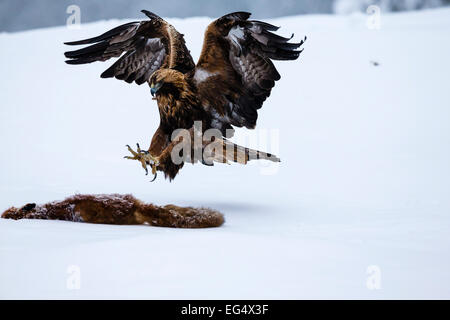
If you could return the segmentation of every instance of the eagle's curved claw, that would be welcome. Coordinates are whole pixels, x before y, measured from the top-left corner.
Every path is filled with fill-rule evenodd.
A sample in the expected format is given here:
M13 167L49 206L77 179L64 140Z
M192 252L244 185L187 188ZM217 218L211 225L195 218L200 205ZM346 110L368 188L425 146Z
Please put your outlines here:
M148 151L142 150L141 150L139 145L137 142L137 148L135 152L129 145L125 145L128 149L128 151L133 155L131 156L124 156L124 158L132 160L138 160L141 164L146 173L148 176L148 172L147 165L150 165L154 176L153 180L151 180L151 182L155 180L157 176L156 170L160 163L158 158L151 155Z

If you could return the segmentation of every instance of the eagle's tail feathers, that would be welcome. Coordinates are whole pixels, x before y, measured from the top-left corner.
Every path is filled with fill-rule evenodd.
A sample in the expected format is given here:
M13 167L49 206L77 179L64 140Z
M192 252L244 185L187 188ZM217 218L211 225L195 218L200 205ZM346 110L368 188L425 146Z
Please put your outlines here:
M222 163L237 162L235 163L246 164L252 160L266 160L274 162L280 162L281 160L275 155L261 151L240 146L226 140L222 140L220 143L222 144L222 147L216 148L220 151L218 152L212 148L210 149L213 151L208 153L208 149L205 149L204 155L203 155L207 163L213 161Z

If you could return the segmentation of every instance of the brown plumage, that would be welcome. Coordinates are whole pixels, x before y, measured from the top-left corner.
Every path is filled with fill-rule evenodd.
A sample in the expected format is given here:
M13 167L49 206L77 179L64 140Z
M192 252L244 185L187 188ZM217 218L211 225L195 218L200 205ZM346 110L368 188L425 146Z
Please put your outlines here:
M206 208L181 207L173 205L167 205L162 207L151 204L144 203L130 195L111 194L109 195L77 195L68 198L62 201L56 201L40 205L33 203L29 203L20 208L11 207L1 215L2 218L11 219L33 219L62 220L80 222L109 224L128 225L144 224L153 226L183 228L198 228L217 227L223 224L224 220L223 216L220 212Z
M80 64L107 60L113 57L121 57L100 76L105 78L111 77L139 84L146 82L150 85L152 95L156 96L160 117L160 125L153 137L149 150L135 152L129 147L133 156L127 158L140 161L144 168L151 164L153 174L158 170L163 171L166 177L173 179L183 164L172 161L171 152L175 145L184 139L171 139L173 132L177 129L188 129L193 143L195 133L192 129L195 121L201 122L201 133L205 133L209 128L218 130L220 137L216 137L214 144L221 145L212 156L204 153L200 159L184 158L211 165L205 158L218 162L234 161L244 164L253 159L265 159L278 162L279 157L235 145L225 139L233 136L233 127L245 127L251 129L255 127L259 110L280 76L271 60L296 60L302 51L297 49L304 43L289 43L290 39L279 36L271 32L279 29L274 25L255 20L248 20L250 13L238 12L228 14L212 22L206 29L202 51L196 66L186 46L182 35L163 19L152 13L142 10L151 20L124 24L97 37L84 40L65 43L71 45L92 44L82 49L65 53L68 64ZM217 155L218 149L232 150L231 154ZM202 141L201 146L203 151L212 141ZM192 153L196 147L192 144L190 148Z

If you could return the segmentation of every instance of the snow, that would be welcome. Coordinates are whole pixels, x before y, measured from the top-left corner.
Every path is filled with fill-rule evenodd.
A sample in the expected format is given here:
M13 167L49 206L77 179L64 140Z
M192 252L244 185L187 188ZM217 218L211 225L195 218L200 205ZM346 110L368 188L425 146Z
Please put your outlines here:
M333 4L333 8L335 13L342 14L346 14L358 11L364 12L369 6L374 5L378 6L383 12L396 11L415 10L427 8L433 8L445 6L448 1L444 0L335 0Z
M268 22L282 26L280 33L287 37L294 31L296 40L309 36L300 61L276 63L282 78L261 110L257 128L248 138L243 130L237 130L235 141L248 141L243 145L277 154L282 161L279 167L271 168L264 162L247 166L233 165L186 165L172 183L159 178L151 184L138 163L123 159L126 144L147 146L158 124L157 108L146 85L138 86L99 77L111 62L72 67L65 64L63 54L68 48L61 43L99 34L125 21L106 21L83 25L80 30L61 27L0 35L0 67L2 71L0 121L2 152L0 159L0 211L30 202L42 203L62 199L75 193L131 193L142 200L162 205L169 203L214 208L225 213L226 223L221 228L188 230L138 226L116 226L54 221L0 219L0 298L128 298L249 299L350 298L373 299L415 298L450 298L450 199L450 126L450 93L448 89L450 65L450 9L382 15L380 31L367 29L365 15L337 16L307 16L273 19ZM205 18L169 19L184 35L195 60L200 55L203 30L211 19Z

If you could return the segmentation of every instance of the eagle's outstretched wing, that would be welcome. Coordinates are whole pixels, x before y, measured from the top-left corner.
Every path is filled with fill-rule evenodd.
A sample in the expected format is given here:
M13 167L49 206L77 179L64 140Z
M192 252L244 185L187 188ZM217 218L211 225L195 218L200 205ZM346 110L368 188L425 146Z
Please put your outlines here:
M142 10L151 20L132 22L117 27L99 36L83 40L64 43L68 45L75 45L92 44L87 47L78 50L66 52L65 56L70 59L65 62L71 64L84 64L99 61L105 61L113 57L120 57L112 66L102 73L101 78L113 77L130 83L134 81L139 85L147 81L153 72L162 67L175 69L184 73L193 70L195 66L189 51L186 47L182 34L178 33L174 27L158 16L146 10Z
M280 28L264 22L248 20L250 13L242 12L236 12L224 16L211 23L206 30L203 48L193 78L198 88L199 93L207 102L207 106L215 121L214 125L219 129L227 129L231 126L253 128L256 124L258 110L269 95L276 81L281 78L271 60L296 60L302 51L297 49L303 44L304 40L299 43L289 43L290 38L285 38L271 32Z

